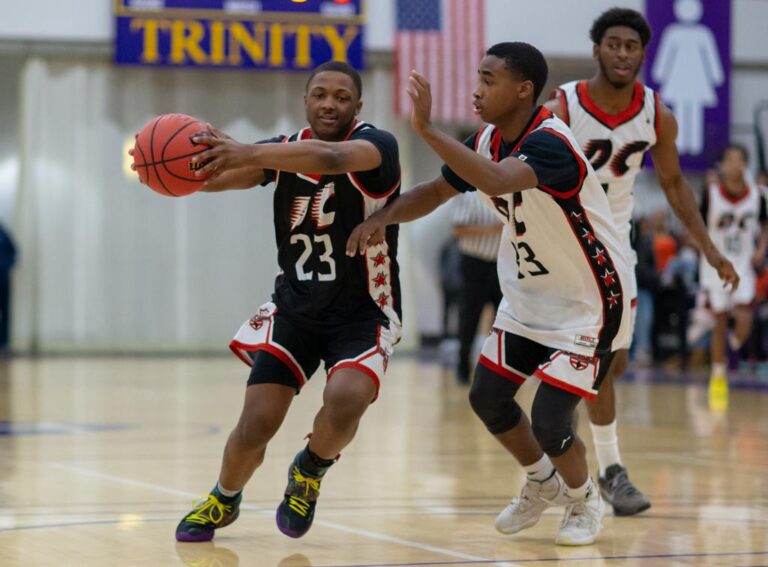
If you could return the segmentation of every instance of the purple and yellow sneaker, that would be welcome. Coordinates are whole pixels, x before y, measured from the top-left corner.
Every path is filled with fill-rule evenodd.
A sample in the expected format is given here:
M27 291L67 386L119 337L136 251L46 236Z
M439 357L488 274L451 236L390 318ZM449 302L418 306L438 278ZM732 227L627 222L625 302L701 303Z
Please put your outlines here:
M214 488L208 495L195 503L193 510L183 518L176 528L176 540L180 542L203 542L210 541L214 536L214 530L224 527L234 522L239 516L239 507L242 497L242 493L233 498L228 498L220 494L218 488Z
M312 524L321 481L325 471L317 475L310 474L300 467L301 451L294 459L288 471L288 484L285 491L284 499L277 509L276 514L276 521L278 529L284 534L293 538L299 538L306 534Z

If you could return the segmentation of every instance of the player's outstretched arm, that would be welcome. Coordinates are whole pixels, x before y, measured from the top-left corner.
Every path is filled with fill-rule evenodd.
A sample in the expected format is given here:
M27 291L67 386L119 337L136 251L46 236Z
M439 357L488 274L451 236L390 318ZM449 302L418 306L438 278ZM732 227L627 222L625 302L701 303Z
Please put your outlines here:
M675 142L678 130L676 121L671 111L665 105L660 106L660 123L656 144L651 150L658 179L668 202L676 215L690 234L709 264L716 269L725 287L729 285L735 290L739 283L739 277L730 261L725 258L712 242L702 218L692 190L683 177L680 167L679 156Z
M381 243L385 236L385 230L387 226L411 221L425 216L458 193L441 175L434 180L417 185L412 189L402 194L390 204L372 215L352 231L346 245L346 254L351 257L358 253L364 254L367 247Z
M431 122L431 95L429 82L417 72L411 71L409 82L408 93L413 102L411 118L411 126L433 149L457 175L479 190L491 196L503 195L534 187L538 184L537 176L531 167L517 159L505 159L498 163L484 157L434 127Z
M194 142L210 146L210 149L200 153L191 160L193 164L206 164L197 171L199 175L208 174L215 177L224 172L245 167L253 167L286 171L297 173L306 172L321 174L340 174L350 172L368 171L379 167L382 162L381 154L374 144L365 140L353 140L337 142L329 142L318 140L308 140L287 144L279 143L243 144L231 139L222 139L206 133L193 137Z

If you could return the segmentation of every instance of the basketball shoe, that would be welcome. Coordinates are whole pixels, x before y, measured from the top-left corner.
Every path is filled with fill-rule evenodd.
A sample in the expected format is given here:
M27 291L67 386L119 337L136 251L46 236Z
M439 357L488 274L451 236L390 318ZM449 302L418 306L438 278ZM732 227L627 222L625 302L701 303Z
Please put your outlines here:
M220 493L217 486L205 497L195 503L193 509L179 523L176 530L176 540L182 542L201 542L210 541L214 536L214 530L227 526L237 519L240 511L239 507L242 497L241 493L234 497L228 498Z
M556 540L556 545L571 546L580 546L593 544L602 528L602 519L605 506L599 492L591 481L585 498L575 501L571 499L571 503L567 505L565 512Z
M708 391L709 406L711 411L715 413L723 413L728 409L729 391L728 379L722 375L712 375L709 382Z
M605 501L612 505L615 516L628 516L637 514L651 508L651 503L632 483L629 479L626 469L621 464L615 464L608 467L605 472L605 477L598 477L598 483L601 495Z
M302 537L311 528L322 479L328 467L318 467L318 472L314 475L301 466L303 456L307 448L296 455L288 471L288 482L284 495L284 499L278 507L276 513L276 521L278 529L284 534L293 538Z
M537 481L527 478L519 497L513 498L510 503L497 517L495 523L496 530L504 534L513 534L536 524L546 509L552 506L564 505L565 501L564 489L565 485L556 470L549 478L543 481Z

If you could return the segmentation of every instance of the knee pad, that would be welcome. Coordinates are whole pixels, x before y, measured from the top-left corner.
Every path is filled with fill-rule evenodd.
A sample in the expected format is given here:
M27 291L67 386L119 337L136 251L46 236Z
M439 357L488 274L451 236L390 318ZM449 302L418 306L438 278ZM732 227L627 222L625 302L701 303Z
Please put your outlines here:
M542 449L549 457L558 457L565 453L574 442L575 436L572 427L568 425L564 427L563 426L551 427L550 425L534 422L532 426L534 435Z
M493 372L482 365L477 365L474 378L469 394L469 401L476 415L482 420L489 432L495 435L506 432L518 425L522 415L522 410L514 399L519 386Z
M531 415L533 432L543 451L550 457L558 457L565 453L574 442L576 437L573 428L573 417L575 408L580 400L578 396L559 389L543 382L539 387L533 405Z

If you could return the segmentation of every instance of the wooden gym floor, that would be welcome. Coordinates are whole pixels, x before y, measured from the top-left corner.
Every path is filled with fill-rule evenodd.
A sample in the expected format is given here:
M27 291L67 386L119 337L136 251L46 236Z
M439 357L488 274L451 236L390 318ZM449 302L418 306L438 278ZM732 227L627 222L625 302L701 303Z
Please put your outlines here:
M0 564L4 566L221 566L293 567L615 565L768 565L768 390L732 390L730 409L725 415L713 415L707 408L704 380L683 376L674 383L656 383L650 370L619 386L620 436L623 456L634 481L653 500L652 510L634 518L605 517L605 528L596 546L562 549L553 543L562 510L549 510L538 525L515 536L502 536L493 530L494 517L521 488L522 470L500 448L472 414L463 389L439 366L396 354L379 400L371 407L353 444L325 479L314 528L300 541L280 535L274 524L274 510L281 497L288 466L319 407L323 378L317 375L297 399L283 427L270 446L265 462L246 489L242 517L208 544L175 544L174 527L196 497L207 492L215 482L225 439L239 414L247 371L233 358L19 358L0 361ZM579 430L591 448L586 420L582 414ZM530 399L533 382L522 397Z

